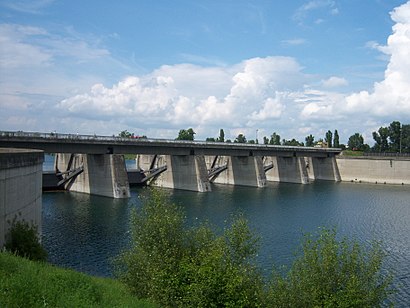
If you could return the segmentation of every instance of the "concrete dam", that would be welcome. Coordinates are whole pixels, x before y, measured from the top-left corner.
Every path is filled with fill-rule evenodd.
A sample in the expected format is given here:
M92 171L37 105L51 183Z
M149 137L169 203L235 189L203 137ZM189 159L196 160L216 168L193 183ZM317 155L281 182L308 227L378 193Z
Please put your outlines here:
M137 139L103 136L81 136L70 134L52 134L17 132L0 132L0 147L35 149L50 153L55 153L55 174L58 178L58 185L64 189L116 198L129 198L129 178L127 173L123 154L137 154L138 167L142 182L163 187L204 192L212 191L210 183L264 187L267 181L279 181L306 184L312 179L340 181L335 157L341 149L246 144L150 139Z

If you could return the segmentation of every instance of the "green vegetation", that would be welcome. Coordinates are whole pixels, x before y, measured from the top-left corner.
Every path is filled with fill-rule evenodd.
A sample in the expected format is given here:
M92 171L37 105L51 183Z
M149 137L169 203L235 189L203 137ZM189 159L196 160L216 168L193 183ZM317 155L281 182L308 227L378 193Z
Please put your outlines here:
M35 262L4 252L0 253L0 302L2 307L96 307L156 307L148 302L139 300L129 293L125 286L118 281L111 279L93 277L70 270L64 270L42 262Z
M196 134L192 128L190 128L186 130L185 129L181 129L179 132L178 137L174 140L184 140L193 141L194 139L194 135Z
M132 247L118 258L119 277L137 297L148 299L162 306L171 307L314 307L322 306L331 307L377 307L382 305L391 294L390 289L391 277L381 275L383 255L379 244L374 244L371 249L365 249L356 242L345 239L336 241L336 231L324 229L316 237L306 235L301 253L287 274L281 276L276 269L269 281L265 280L255 262L255 257L258 251L258 239L249 228L246 220L241 216L234 219L231 226L218 236L207 223L187 229L184 213L181 208L168 202L164 196L157 191L152 191L140 210L135 211L132 216Z
M350 241L345 238L340 241L336 240L336 231L324 229L316 238L306 234L301 253L286 276L284 277L275 272L271 281L268 297L269 306L274 307L379 307L392 292L389 288L391 277L383 278L379 271L384 256L379 244L374 244L371 250L365 251L356 241Z
M28 223L23 220L17 220L17 216L13 220L9 231L6 235L6 241L4 246L6 250L11 252L19 256L29 258L27 259L38 261L46 261L47 257L47 253L40 243L38 236L37 227Z
M119 277L126 284L137 297L150 299L162 306L181 307L259 307L262 300L262 281L261 276L253 261L256 251L256 244L257 240L250 231L245 220L241 217L234 221L233 225L220 236L215 235L209 226L205 224L191 229L186 228L184 216L181 208L166 202L163 195L157 191L152 191L149 198L145 202L143 207L132 215L132 247L119 258Z
M373 151L378 152L391 152L410 153L410 124L403 125L398 121L394 121L387 127L380 127L377 132L372 133L375 144L372 149Z

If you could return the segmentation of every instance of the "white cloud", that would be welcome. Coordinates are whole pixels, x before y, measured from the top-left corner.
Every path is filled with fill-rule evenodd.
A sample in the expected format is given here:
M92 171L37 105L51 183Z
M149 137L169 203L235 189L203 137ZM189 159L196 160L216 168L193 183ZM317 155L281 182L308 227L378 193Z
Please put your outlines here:
M300 24L302 24L311 12L321 10L325 10L327 14L333 15L337 15L339 11L338 10L336 6L336 2L333 0L312 0L307 2L298 8L295 12L292 18ZM324 20L320 18L317 18L315 22L317 24L321 23Z
M389 62L385 73L385 77L383 81L375 83L372 91L362 91L351 95L346 98L346 103L345 110L349 112L366 112L370 115L381 117L389 116L401 118L410 116L410 76L408 72L410 71L410 1L393 10L391 14L392 19L396 23L393 27L393 33L389 36L386 46L378 46L379 50L390 56Z
M346 86L348 85L348 81L344 78L333 76L326 80L322 80L322 86L326 88L333 88Z
M2 3L3 6L20 12L34 14L39 14L42 10L50 5L55 1L53 0L7 0Z
M295 46L302 45L306 44L307 41L305 39L301 38L296 38L294 39L284 40L283 39L282 44L291 46Z
M94 85L88 93L81 94L65 99L59 104L59 108L63 109L78 117L119 117L141 119L144 123L162 128L171 126L182 127L192 125L204 126L217 125L228 127L244 125L248 120L255 121L263 121L275 118L279 118L285 108L282 101L286 95L286 91L299 87L301 82L305 77L301 72L301 68L294 59L283 57L252 58L229 68L223 67L204 68L192 65L186 65L164 66L145 76L130 76L109 88L100 84ZM283 78L284 74L292 78Z

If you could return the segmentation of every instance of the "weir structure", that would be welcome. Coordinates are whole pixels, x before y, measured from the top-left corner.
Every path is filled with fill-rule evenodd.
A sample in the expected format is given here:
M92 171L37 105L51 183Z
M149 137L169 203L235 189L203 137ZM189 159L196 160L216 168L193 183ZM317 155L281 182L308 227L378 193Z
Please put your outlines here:
M141 177L141 182L168 188L181 189L203 192L211 191L211 183L264 187L267 181L287 182L304 184L316 179L340 181L335 157L342 149L250 144L186 141L141 138L135 139L116 137L75 135L71 134L12 132L0 132L0 147L6 147L38 149L48 153L56 153L55 172L61 186L68 190L100 195L116 198L126 198L130 196L128 179L123 154L137 154L137 164Z

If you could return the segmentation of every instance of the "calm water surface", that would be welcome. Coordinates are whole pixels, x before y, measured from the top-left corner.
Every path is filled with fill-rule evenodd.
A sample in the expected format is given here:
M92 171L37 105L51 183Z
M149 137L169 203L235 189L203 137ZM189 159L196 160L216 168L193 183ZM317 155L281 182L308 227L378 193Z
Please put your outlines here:
M374 240L380 240L387 255L385 267L391 270L395 276L395 285L399 290L396 299L399 306L405 307L410 305L410 186L371 185L348 183L316 182L308 185L277 183L271 183L265 188L254 188L214 185L212 193L200 193L172 190L165 190L174 202L184 207L189 223L207 220L218 228L222 228L234 213L243 213L248 219L252 228L261 236L261 247L258 259L261 266L268 274L274 264L278 266L291 264L304 232L316 232L319 227L336 227L339 235L352 237L367 245ZM53 192L43 194L43 242L49 254L50 262L94 275L105 276L112 276L111 259L127 246L129 238L129 215L132 208L141 206L138 196L145 193L144 188L131 188L132 198L125 200L120 200L77 193Z

